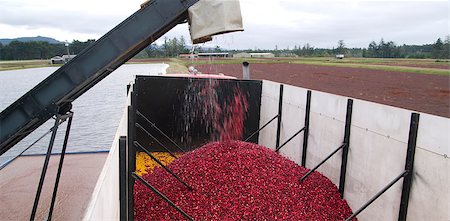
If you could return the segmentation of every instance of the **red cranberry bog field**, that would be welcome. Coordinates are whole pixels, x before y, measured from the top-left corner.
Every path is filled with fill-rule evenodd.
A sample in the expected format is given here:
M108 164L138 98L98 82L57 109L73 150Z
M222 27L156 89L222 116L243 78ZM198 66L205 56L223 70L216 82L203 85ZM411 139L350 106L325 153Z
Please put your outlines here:
M251 79L264 79L306 88L355 98L393 106L431 114L450 118L450 65L449 61L394 59L350 59L342 61L321 58L313 59L250 59ZM203 73L221 73L242 78L242 60L230 59L225 61L219 60L207 63L199 61L194 63L195 67Z

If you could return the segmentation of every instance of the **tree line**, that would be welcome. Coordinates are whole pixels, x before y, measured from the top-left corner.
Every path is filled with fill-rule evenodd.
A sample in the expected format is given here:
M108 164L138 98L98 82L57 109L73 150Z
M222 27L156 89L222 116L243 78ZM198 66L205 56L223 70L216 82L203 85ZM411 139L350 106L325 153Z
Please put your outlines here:
M64 43L56 44L51 44L47 42L41 41L22 42L20 41L13 41L5 46L0 43L0 60L20 60L43 59L49 59L55 56L60 56L67 53L67 48ZM83 42L76 40L69 44L69 54L79 54L83 50L92 44L95 40L91 39Z
M228 52L232 53L247 52L270 52L279 57L291 57L295 56L308 57L330 57L339 54L343 54L347 57L387 58L422 58L445 59L450 59L450 38L448 35L443 41L440 37L433 44L415 45L397 45L392 41L386 41L382 39L378 42L372 41L367 48L347 48L345 44L344 40L339 40L334 48L330 49L322 48L317 48L307 43L302 46L296 44L293 48L279 49L276 45L274 50L251 49L245 50L230 50L222 49L217 46L213 48L199 47L195 47L195 52ZM51 44L47 42L26 42L14 41L9 44L5 45L0 44L0 60L19 60L42 59L49 59L57 55L67 54L67 48L64 43L58 44ZM139 58L151 58L176 57L180 54L189 53L192 51L192 46L188 46L184 36L171 38L164 38L163 43L159 44L153 43L148 46L135 57ZM83 50L96 41L92 39L84 42L76 40L69 44L69 48L70 54L78 54Z
M444 41L440 38L437 39L435 43L431 44L417 45L408 45L404 44L399 46L393 41L386 41L382 38L377 44L374 40L369 44L367 48L347 48L343 40L339 40L335 48L330 49L322 48L316 48L308 43L303 46L296 45L293 49L285 48L287 49L279 49L276 45L274 50L264 50L256 49L252 50L250 49L245 51L258 52L271 52L280 57L290 57L294 56L309 57L329 57L338 54L342 54L348 57L384 58L421 58L444 59L450 59L450 38L448 35Z

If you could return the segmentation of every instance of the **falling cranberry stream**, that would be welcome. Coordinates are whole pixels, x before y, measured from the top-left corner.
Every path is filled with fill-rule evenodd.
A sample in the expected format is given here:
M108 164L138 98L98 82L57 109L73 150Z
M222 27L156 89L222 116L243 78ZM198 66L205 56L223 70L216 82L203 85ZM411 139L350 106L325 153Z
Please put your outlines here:
M207 144L202 147L188 153L171 163L167 166L193 187L193 191L189 190L164 170L160 168L155 169L153 173L142 175L145 179L163 193L177 205L196 220L342 220L350 216L352 212L345 200L341 199L337 188L329 179L317 172L312 173L305 181L299 182L299 178L305 174L308 170L267 148L255 144L228 140L230 141L215 142ZM143 185L136 180L135 187L135 220L183 220L184 218L181 214Z
M209 135L209 141L235 140L239 140L243 139L244 131L244 126L245 120L248 115L249 104L245 95L237 84L230 87L230 94L226 94L221 88L224 87L218 79L208 79L205 81L201 81L190 79L188 85L184 93L184 105L182 111L184 129L182 139L190 142L191 125L195 122L201 122L204 126L206 131Z

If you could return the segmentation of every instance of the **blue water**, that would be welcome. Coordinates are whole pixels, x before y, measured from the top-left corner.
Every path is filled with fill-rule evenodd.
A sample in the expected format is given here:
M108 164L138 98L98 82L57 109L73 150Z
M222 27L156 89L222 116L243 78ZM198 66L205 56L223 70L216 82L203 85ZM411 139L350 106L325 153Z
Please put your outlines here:
M163 64L128 64L122 66L73 102L73 109L74 115L67 148L68 152L108 150L111 145L122 114L123 109L126 103L126 86L133 80L135 75L156 75L164 72L167 65ZM8 71L0 71L0 110L4 110L8 106L25 93L56 70L58 68L50 67L45 68L39 68ZM53 126L54 120L51 119L0 157L0 166L21 152ZM23 154L42 154L46 152L51 134L49 134ZM62 123L59 127L53 150L53 152L60 152L66 128L66 123Z

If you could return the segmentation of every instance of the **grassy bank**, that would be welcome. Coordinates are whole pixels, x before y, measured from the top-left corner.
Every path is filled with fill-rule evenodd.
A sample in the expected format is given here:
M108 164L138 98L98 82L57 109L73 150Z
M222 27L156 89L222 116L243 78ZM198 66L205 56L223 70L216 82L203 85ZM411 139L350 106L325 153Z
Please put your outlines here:
M48 63L48 60L24 60L22 61L0 61L0 71L10 70L14 70L31 68L50 67L56 66L55 67L61 66L59 65L52 65Z

